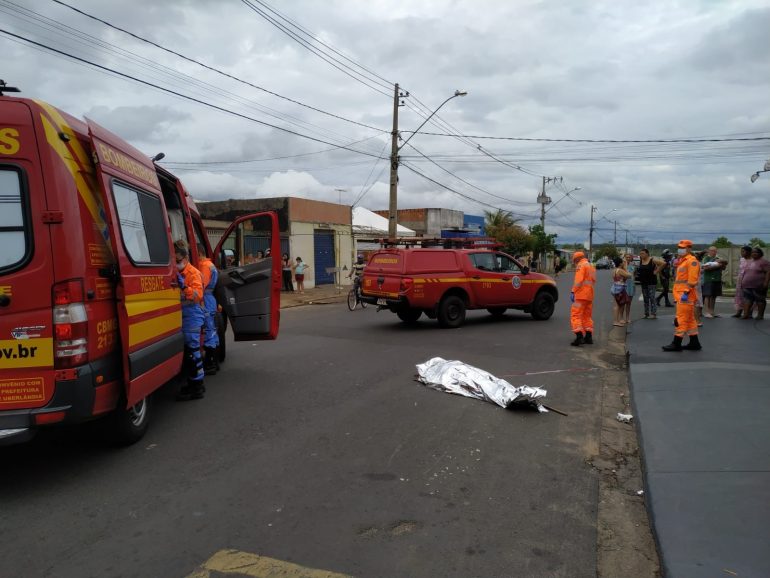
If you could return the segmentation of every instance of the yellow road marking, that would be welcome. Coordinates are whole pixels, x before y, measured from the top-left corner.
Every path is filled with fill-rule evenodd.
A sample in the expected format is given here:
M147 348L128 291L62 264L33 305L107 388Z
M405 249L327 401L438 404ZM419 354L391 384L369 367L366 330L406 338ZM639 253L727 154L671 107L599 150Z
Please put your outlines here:
M308 568L287 562L267 557L236 550L220 550L186 578L211 578L211 572L229 575L249 576L255 578L351 578L350 576L323 570Z

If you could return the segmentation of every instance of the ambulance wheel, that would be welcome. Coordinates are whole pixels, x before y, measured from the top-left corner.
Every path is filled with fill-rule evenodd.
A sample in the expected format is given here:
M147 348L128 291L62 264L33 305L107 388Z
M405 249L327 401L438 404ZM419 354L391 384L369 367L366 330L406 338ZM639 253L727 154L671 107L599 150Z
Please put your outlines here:
M555 301L553 296L551 293L544 291L540 291L536 296L532 304L531 315L536 320L548 320L552 315L555 308Z
M492 308L488 308L487 311L495 318L502 318L506 311L506 307L494 307Z
M449 295L444 298L439 305L438 314L439 326L446 328L456 328L461 326L465 320L466 310L464 300L456 295Z
M416 323L422 314L422 310L415 308L410 308L406 309L402 309L395 312L402 322L409 324Z
M218 359L219 363L223 363L226 358L226 325L227 325L225 316L221 313L217 313L216 320L217 330L219 342L218 353Z
M140 440L145 434L149 425L151 410L151 398L148 396L133 406L128 408L125 407L125 398L121 398L117 409L107 418L108 422L109 432L111 441L116 444L125 446L130 445Z

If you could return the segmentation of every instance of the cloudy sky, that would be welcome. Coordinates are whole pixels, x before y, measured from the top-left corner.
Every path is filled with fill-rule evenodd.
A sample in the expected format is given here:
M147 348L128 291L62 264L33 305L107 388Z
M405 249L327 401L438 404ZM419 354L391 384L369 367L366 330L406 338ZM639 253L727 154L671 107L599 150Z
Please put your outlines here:
M447 207L478 215L499 208L512 211L525 224L538 223L540 210L536 200L543 176L560 178L547 184L546 228L565 242L586 241L592 204L598 221L594 242L612 241L617 220L617 241L671 242L684 236L705 243L723 234L738 244L756 235L770 242L770 172L753 184L748 179L770 156L770 0L682 0L675 2L445 0L325 0L185 0L67 0L80 14L53 0L0 0L0 29L174 92L166 92L0 33L0 78L22 89L25 96L43 99L77 116L87 116L127 139L149 155L164 151L164 165L180 175L197 200L290 195L380 209L388 208L388 172L395 82L409 92L398 112L402 143L398 207ZM451 100L403 147L428 115L459 88L469 94ZM211 68L206 68L117 30L116 26ZM668 141L680 139L717 142L577 142L573 141Z

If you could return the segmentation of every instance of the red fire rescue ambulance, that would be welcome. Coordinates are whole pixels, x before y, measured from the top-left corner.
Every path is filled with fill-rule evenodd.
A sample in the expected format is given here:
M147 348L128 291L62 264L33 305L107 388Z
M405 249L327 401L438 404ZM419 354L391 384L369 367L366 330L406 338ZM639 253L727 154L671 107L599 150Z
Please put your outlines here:
M221 269L220 303L237 340L275 339L278 334L281 273L278 259L242 266L226 266L223 246L243 221L252 220L270 237L272 255L280 255L278 223L275 213L248 214L233 222L213 253L196 206L180 181L129 144L90 120L83 122L41 101L3 96L3 92L17 91L0 84L0 443L24 442L42 425L83 421L102 416L116 440L127 444L143 436L150 416L150 395L181 372L183 359L180 297L172 242L184 238L192 249L191 262L197 262L197 244L201 244Z

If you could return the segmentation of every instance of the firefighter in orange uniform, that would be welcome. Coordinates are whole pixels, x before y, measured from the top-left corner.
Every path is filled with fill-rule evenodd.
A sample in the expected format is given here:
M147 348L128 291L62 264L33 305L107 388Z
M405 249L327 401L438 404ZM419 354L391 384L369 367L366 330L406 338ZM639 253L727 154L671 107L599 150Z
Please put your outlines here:
M692 254L692 240L681 240L678 245L678 253L680 258L676 267L675 278L672 292L676 303L676 327L672 343L661 348L665 351L700 350L702 347L699 341L697 322L695 316L695 309L697 298L697 289L699 282L701 266L698 260ZM682 346L682 342L685 335L689 335L690 339L687 345Z
M204 364L204 371L206 375L215 375L219 369L218 358L219 338L216 325L217 305L214 293L218 280L218 270L211 260L206 256L205 248L200 242L197 246L198 250L198 268L201 274L204 296L203 303L205 312L204 333L204 347L205 351Z
M179 286L181 294L182 312L182 330L184 337L184 369L187 375L187 384L180 389L177 399L182 400L199 399L204 397L205 388L203 383L204 375L203 363L200 348L200 341L201 331L205 322L205 311L203 307L203 299L204 293L200 272L189 262L189 253L186 242L182 239L174 243Z
M595 268L591 265L582 251L576 251L571 259L576 266L576 270L571 295L571 326L576 339L570 345L577 346L585 344L593 344L592 334L593 330L592 312L596 274Z

